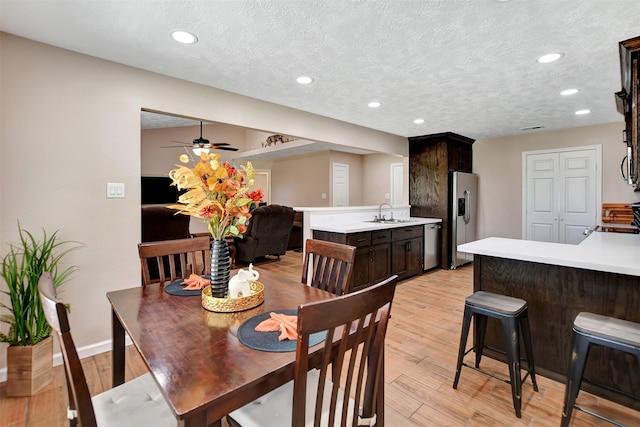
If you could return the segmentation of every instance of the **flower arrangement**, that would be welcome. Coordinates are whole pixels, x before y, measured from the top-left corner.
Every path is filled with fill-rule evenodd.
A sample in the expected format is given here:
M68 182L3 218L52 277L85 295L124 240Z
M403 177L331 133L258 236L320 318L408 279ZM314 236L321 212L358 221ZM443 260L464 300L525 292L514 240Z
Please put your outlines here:
M168 173L173 185L177 185L178 190L187 190L178 197L178 204L169 206L169 208L178 210L178 213L193 216L199 218L208 225L208 229L215 240L223 240L226 236L241 237L246 232L248 219L252 216L249 211L251 203L262 201L263 194L262 190L248 191L254 182L254 169L250 162L241 167L242 171L235 168L228 162L220 163L220 154L213 154L201 153L199 161L191 168L183 165L179 165ZM181 163L189 163L189 157L185 154L180 156Z

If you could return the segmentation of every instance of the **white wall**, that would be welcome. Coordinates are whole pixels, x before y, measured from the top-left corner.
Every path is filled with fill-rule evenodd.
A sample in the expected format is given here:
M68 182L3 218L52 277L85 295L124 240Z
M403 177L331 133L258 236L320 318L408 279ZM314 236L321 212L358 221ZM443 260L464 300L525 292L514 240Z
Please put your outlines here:
M640 192L634 192L631 186L625 184L620 175L620 162L626 151L621 138L621 133L624 126L621 115L619 123L583 127L558 131L538 132L526 135L479 140L473 144L473 171L479 175L478 206L479 214L479 238L493 236L515 238L521 238L522 230L521 224L522 204L522 152L526 151L596 145L602 145L602 177L602 203L630 203L640 201Z
M140 275L137 247L140 234L140 183L141 169L140 146L140 112L142 108L179 114L254 129L274 129L290 135L307 135L310 139L355 146L407 156L407 139L176 79L113 63L9 35L0 32L0 184L0 253L4 254L7 243L17 240L17 220L26 229L36 231L43 227L50 231L59 229L61 239L82 241L86 247L68 256L68 262L81 268L65 286L61 297L73 307L70 316L77 346L87 346L110 338L110 312L106 292L139 285ZM126 185L126 197L122 199L106 199L106 182L120 182ZM0 370L6 365L6 352L0 347Z

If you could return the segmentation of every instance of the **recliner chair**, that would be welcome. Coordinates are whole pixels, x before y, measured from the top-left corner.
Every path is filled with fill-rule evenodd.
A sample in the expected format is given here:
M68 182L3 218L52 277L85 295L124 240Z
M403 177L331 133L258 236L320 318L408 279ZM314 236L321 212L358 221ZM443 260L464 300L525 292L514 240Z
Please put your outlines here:
M290 207L273 204L257 208L251 211L252 216L249 220L249 224L246 233L244 233L243 238L235 238L236 256L236 260L247 263L251 263L255 262L257 258L261 258L267 255L281 256L285 254L287 249L289 237L292 228L295 215L295 211Z

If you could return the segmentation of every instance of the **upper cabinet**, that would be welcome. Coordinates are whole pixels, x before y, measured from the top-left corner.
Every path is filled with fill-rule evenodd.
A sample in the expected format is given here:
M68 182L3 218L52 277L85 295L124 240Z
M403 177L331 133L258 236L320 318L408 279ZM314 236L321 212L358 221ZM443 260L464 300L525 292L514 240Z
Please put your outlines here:
M638 72L638 66L640 55L640 36L619 43L619 47L622 90L616 93L616 102L618 111L624 116L625 123L624 140L627 145L627 155L626 170L623 171L623 175L629 184L633 185L635 191L640 191L640 181L639 136L640 132L639 117L639 88L640 84Z
M409 137L409 200L411 217L429 217L442 219L441 269L448 269L451 264L450 250L452 237L450 224L452 220L450 171L454 171L472 173L472 145L475 140L450 132L437 134Z

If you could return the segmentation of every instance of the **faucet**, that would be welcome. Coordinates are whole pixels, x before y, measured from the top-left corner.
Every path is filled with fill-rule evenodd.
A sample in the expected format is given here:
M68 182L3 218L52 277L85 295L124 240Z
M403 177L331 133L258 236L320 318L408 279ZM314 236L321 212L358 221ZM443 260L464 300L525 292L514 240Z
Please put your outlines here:
M393 216L392 205L391 205L388 203L381 203L379 207L379 213L377 218L375 219L381 221L386 219L384 218L386 217L382 216L382 208L384 205L388 206L391 210L391 218L389 219L393 220Z

